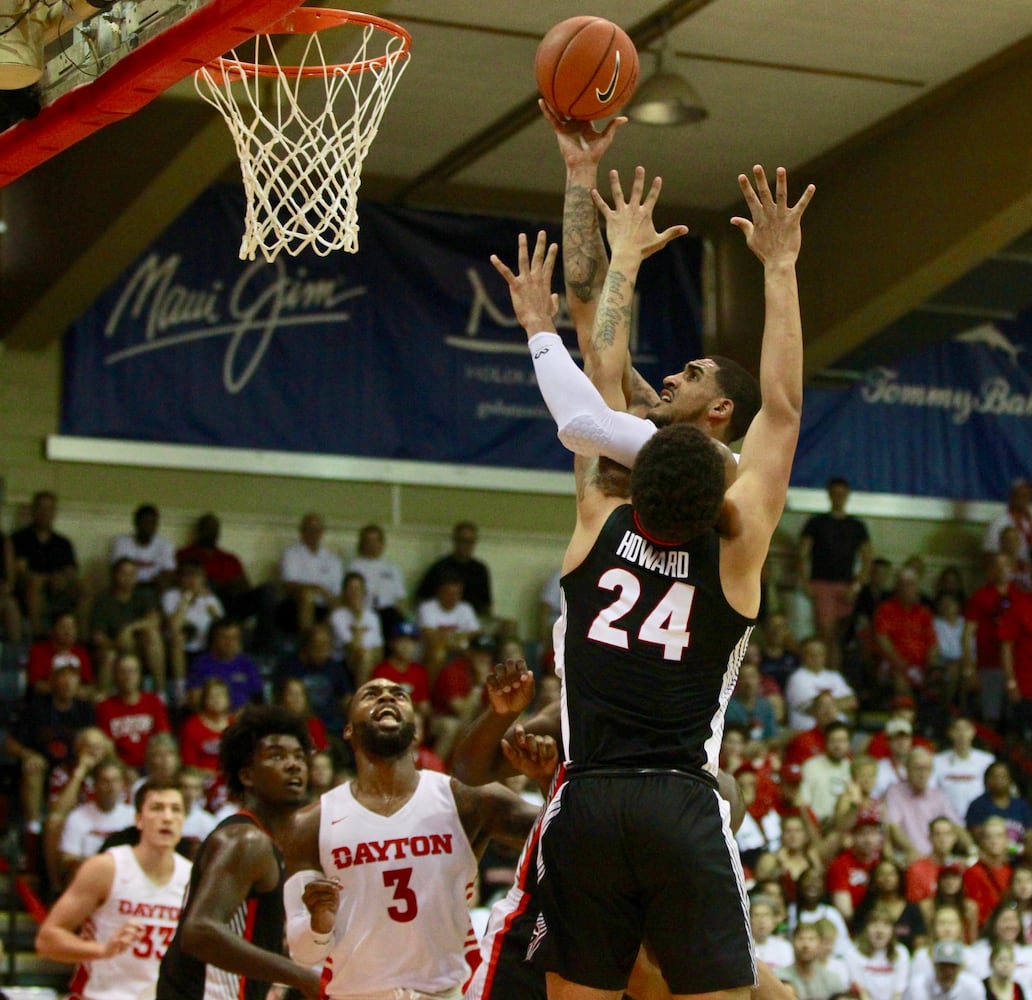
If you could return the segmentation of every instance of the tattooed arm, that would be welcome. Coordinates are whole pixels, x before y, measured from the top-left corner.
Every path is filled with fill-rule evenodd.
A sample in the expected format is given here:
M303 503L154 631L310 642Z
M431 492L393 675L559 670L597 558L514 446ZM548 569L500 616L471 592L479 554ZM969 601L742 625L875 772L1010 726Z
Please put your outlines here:
M629 340L633 309L635 283L642 260L689 230L683 225L670 227L662 233L657 233L652 220L652 213L661 188L661 180L657 177L644 197L644 169L637 167L629 196L625 199L618 174L611 170L610 176L614 206L610 208L597 192L593 193L593 202L605 218L607 235L612 249L612 258L602 290L592 332L590 352L595 362L590 376L608 405L615 409L632 409L635 403L647 401L652 391L629 365Z
M591 348L591 335L599 298L607 272L608 261L592 193L596 187L599 162L612 143L615 133L627 120L624 116L613 119L602 132L596 132L591 122L559 121L544 101L539 101L542 113L553 129L566 167L563 222L563 262L568 310L574 322L586 373L591 377L594 364Z

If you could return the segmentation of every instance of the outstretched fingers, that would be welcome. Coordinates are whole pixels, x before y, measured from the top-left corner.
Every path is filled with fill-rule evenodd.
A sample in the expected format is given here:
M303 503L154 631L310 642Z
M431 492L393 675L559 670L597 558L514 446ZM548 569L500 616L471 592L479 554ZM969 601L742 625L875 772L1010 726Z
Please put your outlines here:
M766 206L774 206L775 202L764 169L759 163L753 166L753 175L760 202ZM778 168L779 171L783 171L783 168Z
M644 188L644 182L645 174L644 167L639 165L635 169L631 192L630 200L631 204L638 205L642 203L642 195Z
M556 129L562 128L565 124L556 114L551 107L543 98L538 98L538 106L546 120Z
M689 227L682 224L678 224L668 228L658 235L657 242L660 248L665 246L673 240L689 233Z
M752 217L751 220L735 216L730 222L748 233L753 223L759 221L762 214L775 209L779 214L801 216L812 199L815 189L813 184L808 185L796 204L790 207L788 203L788 187L787 170L780 166L776 170L775 191L772 195L765 171L761 165L757 164L753 168L751 180L745 173L738 175L738 182Z
M662 188L662 177L656 176L653 180L649 190L644 200L643 204L647 206L651 209L657 201ZM644 171L641 176L644 177Z
M550 279L559 247L556 243L549 244L546 231L542 230L538 233L530 268L531 273L540 271L546 279Z
M540 267L545 255L547 243L547 237L544 231L539 231L537 235L533 256L533 266Z
M496 255L492 254L489 259L491 264L507 284L511 286L515 280L515 276L509 267Z
M625 200L619 173L615 168L609 171L612 197L615 210L625 205Z
M625 116L617 116L609 121L600 134L601 137L611 143L613 137L617 131L629 121L629 118Z
M489 256L490 263L511 288L522 277L541 271L550 279L558 252L558 244L554 243L549 244L546 231L542 230L537 235L532 257L528 247L528 241L525 232L518 235L517 273L514 273L495 253Z
M528 243L526 234L521 232L518 236L518 258L517 258L519 273L525 273L529 267Z
M756 192L750 179L746 174L743 173L738 175L738 183L751 214L755 217L762 211L762 203Z
M809 184L792 209L797 215L801 216L806 209L812 199L816 189L815 184Z
M777 205L781 209L787 209L787 173L784 167L776 167L776 192L775 197Z

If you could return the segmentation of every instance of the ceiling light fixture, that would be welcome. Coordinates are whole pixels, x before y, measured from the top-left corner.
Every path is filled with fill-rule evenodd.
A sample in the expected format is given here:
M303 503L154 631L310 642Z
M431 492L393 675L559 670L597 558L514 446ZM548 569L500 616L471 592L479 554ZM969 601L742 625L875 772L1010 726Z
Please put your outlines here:
M631 120L643 124L661 126L668 126L699 123L708 117L708 113L695 89L687 79L676 73L664 72L663 65L668 36L663 34L656 55L655 72L638 86L626 113Z

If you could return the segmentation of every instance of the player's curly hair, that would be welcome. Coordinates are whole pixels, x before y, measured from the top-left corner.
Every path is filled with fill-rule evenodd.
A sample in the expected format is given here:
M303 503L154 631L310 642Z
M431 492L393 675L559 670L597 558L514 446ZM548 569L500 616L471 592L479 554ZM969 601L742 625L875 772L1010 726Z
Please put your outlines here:
M724 494L725 474L723 459L711 439L696 427L686 424L673 424L658 431L641 449L631 474L631 500L640 525L652 538L669 543L684 543L715 526Z
M260 741L270 735L294 736L308 755L313 749L306 721L294 712L280 706L260 705L249 705L244 708L222 734L219 745L219 763L230 793L240 795L246 790L240 778L240 771L251 764Z
M728 427L728 442L736 441L743 437L760 408L762 402L759 382L752 374L732 359L721 356L711 356L711 360L717 363L718 369L715 379L723 394L733 401L733 411Z

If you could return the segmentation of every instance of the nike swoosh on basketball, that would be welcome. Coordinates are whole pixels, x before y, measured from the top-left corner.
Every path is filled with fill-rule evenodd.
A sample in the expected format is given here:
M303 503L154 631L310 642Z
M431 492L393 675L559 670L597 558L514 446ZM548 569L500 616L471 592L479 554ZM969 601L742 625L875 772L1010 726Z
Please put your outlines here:
M616 91L620 73L621 63L621 54L618 49L615 54L615 63L613 75L610 82L605 91L601 91L596 88L596 98L601 103L608 103L613 97Z

